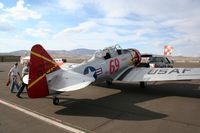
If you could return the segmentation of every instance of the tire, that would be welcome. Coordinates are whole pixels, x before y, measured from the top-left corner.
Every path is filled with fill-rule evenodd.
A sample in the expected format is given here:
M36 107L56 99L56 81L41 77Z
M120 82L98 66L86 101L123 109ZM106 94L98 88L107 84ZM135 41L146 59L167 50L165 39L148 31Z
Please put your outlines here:
M55 97L53 99L53 103L54 105L58 105L59 103L59 98Z

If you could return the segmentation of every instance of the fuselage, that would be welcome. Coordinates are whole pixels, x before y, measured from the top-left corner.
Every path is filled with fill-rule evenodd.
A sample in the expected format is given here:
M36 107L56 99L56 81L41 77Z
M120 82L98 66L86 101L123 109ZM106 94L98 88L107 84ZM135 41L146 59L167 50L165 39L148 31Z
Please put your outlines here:
M135 62L133 58L135 57L136 53L136 52L130 49L125 49L127 50L122 50L120 54L119 53L111 54L113 55L109 58L101 57L91 57L93 58L71 69L72 70L81 74L83 74L87 76L91 76L94 77L96 82L106 80L111 80L118 75L124 70L129 67L134 65Z

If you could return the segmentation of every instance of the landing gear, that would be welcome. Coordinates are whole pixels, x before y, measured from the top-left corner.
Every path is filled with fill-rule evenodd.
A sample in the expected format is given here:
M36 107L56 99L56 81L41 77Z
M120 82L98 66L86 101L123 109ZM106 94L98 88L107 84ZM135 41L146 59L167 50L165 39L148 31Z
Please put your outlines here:
M108 85L112 85L112 83L113 85L112 80L106 80L106 84Z
M59 103L59 98L55 97L53 99L53 103L54 105L58 105Z
M140 87L142 88L146 88L147 86L147 82L140 82Z

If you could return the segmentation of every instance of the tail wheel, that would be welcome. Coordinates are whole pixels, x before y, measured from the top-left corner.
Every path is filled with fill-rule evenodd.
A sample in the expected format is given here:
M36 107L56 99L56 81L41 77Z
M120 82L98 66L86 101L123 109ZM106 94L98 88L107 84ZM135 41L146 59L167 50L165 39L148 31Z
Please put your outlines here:
M54 105L58 105L59 103L59 98L55 97L53 99L53 103Z

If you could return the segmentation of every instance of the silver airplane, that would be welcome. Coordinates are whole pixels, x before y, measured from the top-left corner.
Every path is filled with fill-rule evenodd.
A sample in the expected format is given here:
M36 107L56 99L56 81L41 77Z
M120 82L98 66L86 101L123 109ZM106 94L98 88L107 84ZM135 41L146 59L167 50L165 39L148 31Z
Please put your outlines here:
M28 96L31 98L38 98L45 97L49 95L54 95L53 104L58 106L59 102L59 98L57 96L59 93L78 90L84 88L92 83L97 82L101 82L106 81L107 84L112 84L112 81L139 82L141 87L145 87L146 83L149 81L187 80L196 79L200 79L200 68L148 68L138 67L141 61L141 55L139 51L135 49L123 49L118 45L108 47L101 50L97 51L91 59L80 64L67 63L60 66L56 63L43 47L38 43L31 48L30 69L29 74L22 79L24 83L28 84Z

